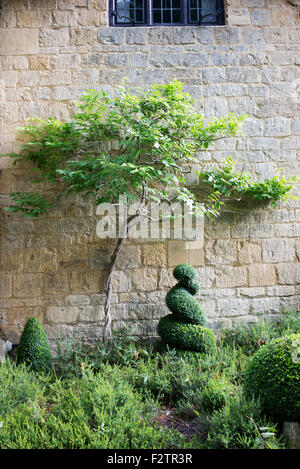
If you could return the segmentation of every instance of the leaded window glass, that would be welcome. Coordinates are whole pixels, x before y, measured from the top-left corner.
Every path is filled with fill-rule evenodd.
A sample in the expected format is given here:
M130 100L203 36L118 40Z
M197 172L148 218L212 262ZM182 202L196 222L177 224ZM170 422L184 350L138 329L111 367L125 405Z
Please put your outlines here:
M219 0L110 0L110 25L115 26L140 26L163 25L197 25L224 24L224 2Z

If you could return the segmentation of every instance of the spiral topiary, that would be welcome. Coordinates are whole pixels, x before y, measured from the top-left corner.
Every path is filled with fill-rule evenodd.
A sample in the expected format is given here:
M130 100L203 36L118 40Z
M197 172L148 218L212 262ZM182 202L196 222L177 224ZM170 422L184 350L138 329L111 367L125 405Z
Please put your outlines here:
M295 421L300 420L300 359L299 355L300 345L300 334L291 334L271 341L259 349L254 355L245 373L244 386L244 391L247 396L260 398L265 412L277 419L282 420L290 420Z
M160 319L158 326L158 333L164 343L177 349L198 352L206 353L216 348L216 341L212 332L205 327L206 321L204 312L197 300L192 297L199 291L199 285L196 279L196 274L195 270L191 265L185 264L180 264L173 270L173 275L179 282L166 294L166 305L172 313Z
M52 362L50 348L48 340L45 331L43 327L36 317L32 317L27 322L23 330L17 349L17 355L16 360L17 364L24 363L29 366L33 370L39 372L46 372L51 370Z

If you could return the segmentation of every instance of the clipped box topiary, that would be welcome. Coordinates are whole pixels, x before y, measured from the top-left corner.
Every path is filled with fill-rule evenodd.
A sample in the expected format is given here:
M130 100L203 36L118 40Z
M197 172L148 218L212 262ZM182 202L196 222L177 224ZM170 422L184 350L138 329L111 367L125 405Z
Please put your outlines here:
M170 289L166 296L166 305L172 313L160 319L158 326L158 332L163 342L177 349L197 352L206 353L216 348L216 341L212 332L205 327L206 321L204 312L197 300L193 297L199 289L199 285L196 281L196 274L195 270L191 265L185 264L180 264L173 270L173 275L179 281L176 285Z
M52 366L52 362L49 343L44 329L40 322L35 317L31 317L27 322L23 330L17 349L17 355L16 360L17 364L24 363L32 368L32 370L39 372L49 372Z
M259 398L266 413L275 418L281 421L286 420L296 421L300 419L300 362L299 358L300 334L295 334L282 337L269 342L258 350L253 357L245 374L244 389L246 396L253 396Z

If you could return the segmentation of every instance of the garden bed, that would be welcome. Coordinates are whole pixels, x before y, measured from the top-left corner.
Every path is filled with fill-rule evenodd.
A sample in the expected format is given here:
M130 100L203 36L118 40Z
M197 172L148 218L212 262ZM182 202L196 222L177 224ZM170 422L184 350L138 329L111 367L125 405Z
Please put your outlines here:
M0 367L0 448L29 449L160 449L227 449L286 448L286 443L282 435L282 424L265 415L258 400L245 398L243 391L244 373L254 352L273 338L300 331L299 313L282 316L275 324L267 321L252 326L223 331L219 336L217 350L206 355L195 353L178 353L173 350L159 350L141 343L127 332L117 340L104 346L100 343L91 345L76 339L61 343L53 371L46 374L31 371L23 365L16 365L11 358Z

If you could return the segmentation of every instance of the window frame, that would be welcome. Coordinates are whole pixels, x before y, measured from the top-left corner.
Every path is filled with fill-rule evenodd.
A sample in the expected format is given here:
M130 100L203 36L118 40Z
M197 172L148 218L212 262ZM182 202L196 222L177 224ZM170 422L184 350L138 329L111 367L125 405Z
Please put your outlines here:
M117 23L115 20L115 16L116 9L115 7L117 0L109 0L109 26L118 27L151 27L188 26L212 26L225 25L225 11L224 0L217 0L217 10L222 10L218 16L218 20L213 22L207 22L189 23L188 19L189 15L189 0L181 0L182 4L181 8L183 21L180 23L153 23L152 18L152 0L143 0L144 4L145 18L145 23Z

